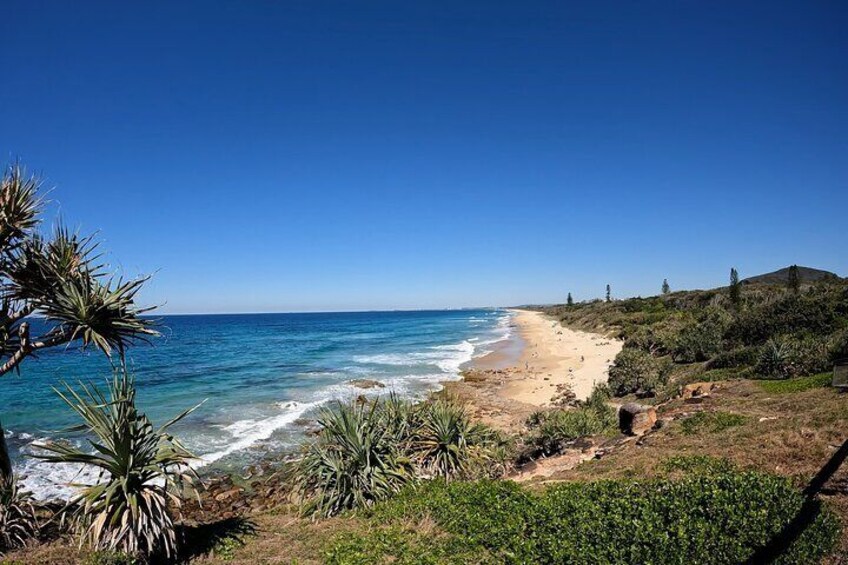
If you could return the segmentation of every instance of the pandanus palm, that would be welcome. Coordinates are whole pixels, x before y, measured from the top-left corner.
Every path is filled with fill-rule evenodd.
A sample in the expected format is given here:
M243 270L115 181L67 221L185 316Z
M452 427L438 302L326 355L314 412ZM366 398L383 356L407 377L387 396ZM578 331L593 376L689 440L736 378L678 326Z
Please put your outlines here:
M122 358L126 345L156 335L151 321L141 316L149 310L135 305L135 296L147 278L124 281L108 275L93 237L83 237L59 225L48 238L38 231L45 202L41 195L41 182L36 176L28 175L20 164L7 167L0 179L0 376L16 370L25 359L47 348L78 342L84 347L92 344L109 356L116 350ZM14 477L4 439L0 433L0 538L4 544L19 543L34 533L33 520L27 519L27 512L31 513L28 496L19 489ZM26 317L38 313L42 318L41 331L34 336Z
M137 293L147 279L143 277L127 281L111 276L106 270L96 241L90 236L81 236L59 225L48 238L37 231L45 202L39 195L41 183L37 177L28 175L20 165L12 165L6 170L0 182L0 375L15 370L25 358L46 348L78 341L84 346L93 345L109 355L116 351L121 355L128 344L156 335L151 321L142 315L151 309L138 307L135 303ZM45 329L37 335L30 335L31 327L24 319L35 312L43 316Z
M118 370L109 384L108 396L94 386L80 384L80 392L65 384L65 391L56 391L64 401L84 422L68 431L86 433L90 438L90 449L82 449L67 442L50 442L37 446L47 452L35 456L47 462L80 464L95 467L99 473L97 483L83 486L82 494L67 506L75 525L82 531L81 543L87 543L95 548L146 556L160 553L171 559L175 555L177 539L169 504L179 507L183 491L192 486L194 474L188 462L194 457L167 430L197 407L186 411L157 429L136 406L133 379L125 370Z
M31 501L30 494L20 488L13 474L6 444L4 430L0 425L0 555L7 550L23 546L27 540L35 536L38 529L38 524Z

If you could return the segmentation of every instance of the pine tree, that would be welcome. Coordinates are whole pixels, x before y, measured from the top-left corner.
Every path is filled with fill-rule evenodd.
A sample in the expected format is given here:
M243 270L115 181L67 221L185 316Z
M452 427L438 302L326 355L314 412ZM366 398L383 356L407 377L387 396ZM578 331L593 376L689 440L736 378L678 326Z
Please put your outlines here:
M567 298L567 305L569 306L573 306L574 303L573 300L571 293L569 291Z
M800 278L798 269L797 265L793 265L789 267L787 283L788 288L795 294L799 293L800 289Z
M665 278L662 285L662 294L667 295L665 294L669 294L671 290L668 282Z
M729 295L731 303L737 308L741 302L741 288L737 271L735 268L731 268L730 275Z
M607 284L606 287L606 301L607 303L611 302L611 288L609 284Z

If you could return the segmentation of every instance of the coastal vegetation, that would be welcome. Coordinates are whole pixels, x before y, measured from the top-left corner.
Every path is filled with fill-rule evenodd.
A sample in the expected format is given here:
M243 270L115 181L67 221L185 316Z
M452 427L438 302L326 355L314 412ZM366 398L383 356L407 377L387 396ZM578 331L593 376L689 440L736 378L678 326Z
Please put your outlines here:
M784 284L754 283L739 282L735 268L731 272L731 282L728 287L702 291L681 291L648 298L634 298L609 302L599 300L575 304L569 307L548 307L543 310L560 319L564 324L594 331L601 331L624 340L624 348L616 358L609 372L611 388L615 396L634 394L644 397L673 395L685 380L733 376L767 379L786 379L817 374L830 369L837 360L848 356L848 282L837 277L820 277L815 280L802 280L797 267L788 269Z
M378 501L386 499L409 483L425 478L440 477L446 480L501 475L505 472L509 454L508 446L497 432L478 423L472 423L464 407L445 398L418 404L392 396L370 402L337 403L322 410L317 419L320 429L315 438L304 445L302 455L291 463L285 475L290 478L293 494L306 514L329 517L344 510L367 507Z
M658 296L614 301L609 284L603 299L576 304L569 292L565 304L542 309L565 325L622 338L624 346L610 367L608 383L597 385L585 401L567 397L532 414L518 429L500 430L480 423L464 403L443 393L418 403L393 395L329 404L321 410L301 446L260 481L227 476L231 489L197 494L203 504L185 511L198 478L190 466L193 456L168 430L191 410L157 428L137 406L135 383L123 364L126 347L156 334L134 299L145 278L124 282L108 275L91 240L59 227L48 239L38 234L38 181L15 165L5 174L0 204L5 320L4 373L41 349L71 342L117 357L116 370L106 389L83 383L56 392L82 422L72 430L87 440L84 446L61 440L42 442L36 456L49 463L81 465L96 475L63 509L39 508L14 477L2 432L0 443L0 552L16 551L40 536L45 543L31 549L51 557L24 557L25 561L108 563L257 561L275 558L331 563L758 563L764 551L774 551L777 563L810 563L824 558L840 540L840 521L848 512L843 505L824 503L806 481L843 438L845 408L827 387L832 363L848 355L848 283L835 277L805 278L806 270L793 265L778 282L741 281L734 267L728 288L672 292L666 279ZM656 404L662 420L640 439L622 433L616 407L624 399ZM570 451L595 460L519 484L520 472L536 463L567 456ZM681 394L688 383L721 380L724 389L711 403ZM26 318L35 312L45 317L47 333L32 338ZM70 534L78 540L76 554L66 543Z
M174 556L177 543L171 507L179 502L180 489L190 454L165 430L185 414L158 429L136 408L134 380L123 370L126 347L157 335L151 319L142 316L151 309L137 306L135 300L147 277L126 280L109 272L94 236L82 236L59 223L48 236L40 229L46 202L41 193L42 181L17 163L6 169L0 181L0 358L0 376L19 370L22 362L42 350L77 343L83 348L93 346L110 358L117 358L119 369L110 384L108 397L95 386L81 384L81 394L70 388L60 396L85 422L71 431L88 433L91 450L82 450L68 443L53 442L42 444L36 456L51 463L71 463L98 469L95 482L84 487L81 495L49 518L46 525L64 524L67 516L80 536L80 542L96 550L116 551L130 560L160 554ZM4 433L0 426L0 554L25 545L43 532L37 516L53 514L49 508L38 509L29 493L22 490L12 468ZM29 317L38 315L41 331L33 336Z
M326 561L339 564L400 563L743 563L790 521L804 504L804 498L787 480L763 473L711 468L709 473L691 472L682 478L660 478L649 480L611 480L582 483L562 483L539 489L528 489L508 481L484 481L453 483L432 481L405 489L399 496L368 511L368 525L361 534L341 536L330 544ZM780 558L778 563L809 563L819 559L834 542L838 533L838 522L831 512L816 506L813 522ZM435 523L425 535L420 535L421 524Z
M86 450L69 443L54 441L39 444L35 457L50 463L75 464L97 468L99 479L95 484L83 487L80 495L69 502L62 513L67 514L80 537L80 542L97 550L141 557L157 555L173 558L177 550L176 530L171 508L180 508L182 494L193 486L194 473L189 464L194 457L167 430L194 410L187 410L158 428L136 407L136 392L133 377L123 368L116 371L106 393L93 386L80 384L80 392L65 384L66 391L57 393L84 423L74 429L92 437Z

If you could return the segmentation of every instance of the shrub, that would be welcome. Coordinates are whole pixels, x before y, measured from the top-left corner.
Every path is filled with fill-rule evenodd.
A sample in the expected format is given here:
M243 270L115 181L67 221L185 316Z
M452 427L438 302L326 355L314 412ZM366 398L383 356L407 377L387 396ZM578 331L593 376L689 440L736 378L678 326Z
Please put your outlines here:
M323 410L318 419L321 429L316 438L303 446L301 457L290 464L287 471L290 475L293 495L301 500L304 513L328 517L347 509L364 508L395 493L407 483L419 478L472 478L501 476L509 470L514 454L514 445L502 435L478 424L472 424L465 408L447 399L417 404L391 396L371 403L336 403Z
M828 351L829 361L831 364L843 359L848 359L848 329L844 329L835 333L830 337Z
M755 371L760 375L772 378L787 378L812 374L821 372L831 367L829 344L827 340L809 336L800 338L777 338L769 340L762 349Z
M399 496L374 508L370 516L372 528L357 538L356 545L371 562L439 563L445 547L467 548L450 563L475 563L742 563L782 531L799 513L806 499L785 479L753 472L737 472L717 464L710 473L693 473L681 479L599 481L588 483L560 483L534 494L508 481L453 482L434 481L404 490ZM834 546L840 529L836 517L826 509L814 504L810 522L778 563L814 563ZM402 535L385 542L400 525L427 518L439 527L428 536ZM340 556L340 550L350 547L350 537L344 534L332 541L328 554ZM337 557L335 563L347 562Z
M667 381L668 369L658 360L649 354L639 350L631 349L623 349L616 357L614 362L609 371L608 385L615 396L622 396L632 393L652 393Z
M420 425L414 433L412 447L417 462L424 473L447 478L452 478L465 475L470 471L472 463L486 457L485 448L489 438L484 427L472 424L464 407L443 399L424 404L420 409Z
M35 537L38 531L38 525L30 493L21 490L14 475L9 475L0 481L0 557L6 551L24 546L27 541Z
M772 302L765 302L749 309L740 314L729 326L726 333L728 339L746 345L755 345L763 343L770 339L783 335L801 334L828 335L844 326L846 313L848 306L848 292L836 288L799 296L787 295Z
M721 351L723 336L731 320L730 314L718 307L708 307L702 315L701 320L696 323L691 323L682 328L674 340L672 356L675 361L687 363L704 361L709 359Z
M35 536L38 530L38 525L31 499L30 494L21 490L13 473L4 432L2 425L0 425L0 557L5 551L23 546L29 539Z
M69 444L52 442L37 446L49 453L36 456L50 463L72 463L94 466L100 471L100 482L84 488L82 494L67 505L73 522L81 533L81 544L86 542L96 550L143 557L163 553L168 558L175 557L177 546L176 531L169 504L180 505L179 494L192 485L193 474L187 462L194 457L166 430L195 409L184 412L158 429L154 428L147 416L137 410L135 403L136 391L132 377L124 370L117 371L108 386L108 397L94 386L81 385L81 394L66 384L64 393L56 390L60 397L82 419L83 424L73 429L88 432L94 439L89 440L94 454Z
M607 433L615 429L617 424L615 411L608 403L611 397L609 387L600 383L594 387L590 397L576 408L541 411L532 414L528 420L528 426L534 429L528 440L529 444L541 453L534 453L533 456L540 454L548 455L562 451L569 442L585 436Z
M720 353L711 359L708 365L709 369L736 368L753 366L758 362L760 355L760 350L758 347L751 346L747 347L743 347Z

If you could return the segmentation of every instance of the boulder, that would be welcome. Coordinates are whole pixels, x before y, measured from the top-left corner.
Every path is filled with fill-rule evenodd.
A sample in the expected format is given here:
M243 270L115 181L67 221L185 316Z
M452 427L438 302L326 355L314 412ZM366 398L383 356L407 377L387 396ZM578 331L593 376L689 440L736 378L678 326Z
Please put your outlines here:
M641 435L652 429L657 421L657 415L654 407L633 403L629 403L620 407L619 412L619 427L622 432L629 435Z

